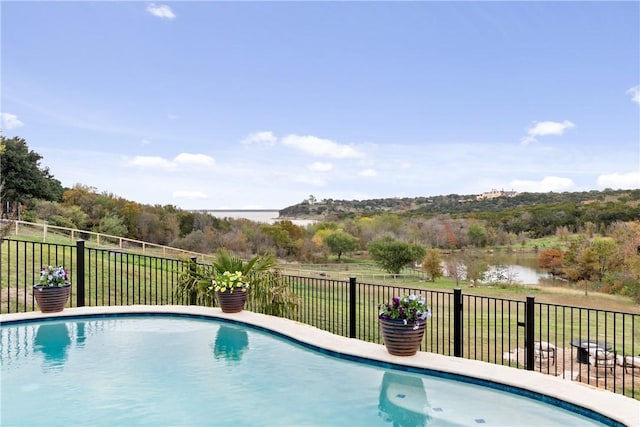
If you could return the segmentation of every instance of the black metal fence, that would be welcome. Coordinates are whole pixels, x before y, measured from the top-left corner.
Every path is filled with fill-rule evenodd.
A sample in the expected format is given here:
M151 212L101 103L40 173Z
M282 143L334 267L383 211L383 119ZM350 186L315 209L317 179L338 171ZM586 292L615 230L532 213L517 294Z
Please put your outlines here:
M285 275L281 279L299 298L299 306L291 319L340 335L371 342L382 343L378 327L378 305L398 295L417 294L425 297L432 309L421 350L536 371L590 384L640 400L640 314L610 311L536 302L532 296L523 301L463 294L461 290L437 291L426 289L362 283L353 278L347 281L316 277ZM37 283L42 265L62 265L69 270L72 284L72 295L68 306L101 306L146 304L161 305L190 303L176 296L175 288L179 275L192 263L191 259L170 259L111 250L85 247L85 241L78 241L76 246L4 239L0 247L0 313L37 311L31 285ZM250 297L247 302L247 310L261 311Z

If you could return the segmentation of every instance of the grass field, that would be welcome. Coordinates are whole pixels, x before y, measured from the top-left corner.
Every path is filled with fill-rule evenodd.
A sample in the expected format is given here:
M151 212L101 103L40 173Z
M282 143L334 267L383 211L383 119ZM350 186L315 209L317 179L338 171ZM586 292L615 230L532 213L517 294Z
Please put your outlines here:
M347 280L352 276L357 278L359 282L373 283L420 288L427 290L452 290L459 287L467 294L500 298L509 298L524 301L527 296L534 296L536 301L551 304L560 304L606 310L631 312L640 314L640 305L636 304L632 299L621 295L613 295L590 291L586 296L583 289L578 289L575 285L557 281L557 286L529 285L501 285L493 284L473 286L464 281L457 284L453 279L446 277L439 278L434 282L426 280L425 274L416 270L406 270L401 274L396 276L388 274L377 267L374 263L365 261L315 265L311 264L283 264L285 274L329 278L339 280Z

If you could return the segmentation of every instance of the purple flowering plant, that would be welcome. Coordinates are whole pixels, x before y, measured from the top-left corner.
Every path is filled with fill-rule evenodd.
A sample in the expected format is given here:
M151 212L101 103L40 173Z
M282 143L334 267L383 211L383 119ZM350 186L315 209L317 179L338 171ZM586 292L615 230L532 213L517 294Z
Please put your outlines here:
M53 266L49 265L47 266L43 266L40 272L41 275L39 283L40 286L49 287L60 287L65 285L68 281L68 271L62 266Z
M432 315L430 307L427 306L426 301L423 296L411 294L402 297L394 296L391 302L383 303L379 305L379 318L390 320L402 320L405 325L410 323L414 323L414 329L418 328L421 322L423 322Z

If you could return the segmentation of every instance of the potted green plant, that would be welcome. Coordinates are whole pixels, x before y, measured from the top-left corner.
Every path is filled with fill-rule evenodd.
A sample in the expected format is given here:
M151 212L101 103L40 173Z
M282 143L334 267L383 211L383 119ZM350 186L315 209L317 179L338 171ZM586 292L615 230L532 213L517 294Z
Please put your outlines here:
M226 270L216 274L212 281L211 288L214 292L219 305L223 312L228 313L236 313L242 311L247 297L247 292L250 285L247 278L240 270L230 271Z
M71 285L68 281L68 271L62 266L49 266L43 266L40 272L41 276L38 284L33 285L33 291L37 303L42 313L52 313L62 311L70 295Z
M282 317L286 317L294 313L298 305L298 298L287 285L282 282L280 272L274 256L270 255L256 256L247 261L233 255L227 249L222 249L217 252L211 265L199 264L193 258L180 273L176 290L176 296L192 305L200 305L211 306L217 303L225 312L227 308L219 300L235 298L241 300L243 307L248 297L254 311Z
M175 292L177 298L191 305L202 305L211 306L213 302L213 297L209 289L211 284L211 277L212 267L207 265L198 264L195 258L191 258L190 262L186 266L179 274Z
M217 253L212 265L213 269L213 275L209 291L213 293L223 312L232 313L238 312L242 310L246 301L248 292L255 285L261 284L265 279L265 275L277 267L274 257L270 255L262 256L257 255L247 261L233 255L227 250L221 249Z
M424 335L426 319L431 317L431 311L423 297L419 295L412 294L401 297L393 297L392 301L385 303L379 305L379 323L383 338L383 341L389 353L393 355L404 356L410 356L416 354Z

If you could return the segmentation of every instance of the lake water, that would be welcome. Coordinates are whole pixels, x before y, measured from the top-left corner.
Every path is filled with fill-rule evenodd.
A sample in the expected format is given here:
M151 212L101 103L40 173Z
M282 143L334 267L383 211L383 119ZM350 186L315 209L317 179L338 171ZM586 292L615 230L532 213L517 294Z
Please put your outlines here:
M539 253L496 253L492 254L486 254L484 260L489 266L486 282L510 282L525 285L535 285L542 284L553 279L546 270L537 267Z
M305 226L315 223L315 220L288 218L279 218L279 210L263 209L236 209L238 210L231 209L227 210L223 209L213 209L211 210L203 210L191 211L193 212L206 213L218 218L247 219L253 221L262 223L273 224L276 222L286 220L291 221L294 225Z

